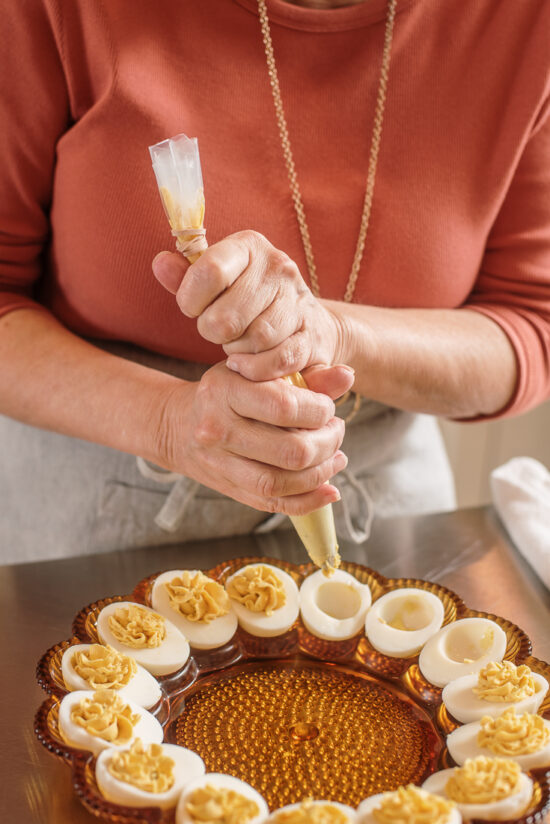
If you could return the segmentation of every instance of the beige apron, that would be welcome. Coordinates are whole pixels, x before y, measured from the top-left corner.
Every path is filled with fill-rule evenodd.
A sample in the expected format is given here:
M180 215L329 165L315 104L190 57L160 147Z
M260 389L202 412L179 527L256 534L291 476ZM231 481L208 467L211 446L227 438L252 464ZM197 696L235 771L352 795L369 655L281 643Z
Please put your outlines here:
M285 515L270 516L234 501L187 478L166 473L124 453L76 439L37 429L0 416L0 563L13 563L229 536L292 527ZM364 400L359 413L347 427L343 448L349 459L348 467L333 479L343 498L334 508L339 539L361 541L368 537L372 518L453 509L455 505L453 480L437 424L433 417L408 413ZM100 344L111 352L190 380L197 380L207 367L168 359L129 346ZM344 417L350 409L344 404L339 411Z

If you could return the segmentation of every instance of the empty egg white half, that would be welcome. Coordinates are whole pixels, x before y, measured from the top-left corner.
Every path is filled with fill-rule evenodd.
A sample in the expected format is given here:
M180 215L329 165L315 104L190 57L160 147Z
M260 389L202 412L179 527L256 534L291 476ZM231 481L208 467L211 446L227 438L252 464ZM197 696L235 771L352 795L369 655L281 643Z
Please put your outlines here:
M173 772L174 776L174 784L170 790L160 793L154 793L148 792L121 780L110 773L108 768L113 756L112 748L104 750L99 756L96 763L96 778L98 786L103 796L109 801L122 805L136 807L145 807L156 806L166 810L175 807L182 791L189 783L205 773L204 761L197 754L190 750L176 745L162 743L163 754L171 758L174 762Z
M231 610L226 614L218 617L207 623L203 622L191 621L180 612L171 606L169 594L164 585L183 574L184 570L172 570L159 575L154 582L151 593L151 599L152 605L155 610L169 619L183 634L187 639L192 647L199 649L211 649L219 647L226 643L233 637L238 625L237 617L233 609L233 601L231 601ZM191 575L195 575L198 571L190 570Z
M432 684L442 687L458 677L468 674L476 673L491 661L501 661L505 653L507 640L505 632L493 621L479 617L472 617L458 620L445 626L429 639L421 650L418 663L422 675Z
M226 582L226 588L232 579L247 569L255 567L266 567L273 571L282 584L285 595L285 604L273 611L271 615L253 611L231 598L232 607L237 616L239 623L243 629L253 635L264 637L270 637L280 635L288 631L297 619L299 612L299 595L297 586L291 576L281 569L272 565L259 563L245 566L229 576Z
M356 824L357 820L357 816L356 812L352 807L333 801L314 800L310 803L314 807L320 806L323 807L329 806L332 810L340 812L344 817L346 815L345 824ZM301 803L295 803L283 807L275 811L268 817L267 822L272 822L272 824L277 824L281 819L280 814L301 809Z
M117 609L136 605L132 602L114 602L101 609L97 619L97 631L102 642L108 644L119 651L132 656L140 664L152 674L156 676L166 675L177 671L187 662L190 652L189 643L181 632L171 621L164 617L166 632L166 636L158 647L146 648L138 648L123 643L114 636L109 626L109 616L114 615ZM155 610L139 605L144 609L154 613Z
M325 640L338 641L352 637L362 630L366 614L372 599L369 586L361 583L352 575L342 570L337 570L328 578L320 569L305 578L300 589L300 611L303 623L310 633Z
M477 742L477 735L481 728L481 723L477 721L459 727L447 736L446 742L449 752L453 759L458 765L462 766L467 758L474 758L480 755L488 757L495 757L495 753L486 747L481 748ZM550 743L538 751L521 755L514 754L513 758L521 767L523 771L541 767L550 766ZM550 722L544 719L544 724L550 732Z
M176 811L176 824L197 824L197 820L191 817L186 809L186 805L190 797L195 790L208 785L218 788L232 790L257 804L259 812L256 816L248 820L245 824L263 824L268 814L268 807L263 797L252 787L247 783L235 777L219 773L207 773L201 777L191 782L184 790L180 797Z
M461 813L464 820L477 819L483 819L489 821L499 821L517 818L525 811L529 804L533 793L533 781L523 772L520 777L520 787L518 792L499 801L483 804L465 804L457 803L457 807ZM445 787L453 772L453 768L434 773L423 783L422 787L429 792L448 798L445 791Z
M478 683L478 674L463 676L452 681L443 688L442 699L447 709L456 720L462 723L469 723L480 719L485 715L496 717L503 714L508 708L515 707L517 715L525 712L536 713L541 705L549 687L548 681L542 676L537 673L532 672L536 690L534 694L515 702L510 701L504 702L488 701L480 697L473 692Z
M148 671L138 664L137 671L127 684L116 691L124 701L132 701L147 709L153 707L160 699L162 694L158 682ZM61 661L63 679L68 690L89 690L93 689L91 685L75 671L72 662L73 657L77 652L86 651L90 648L91 644L78 644L69 647L64 651Z
M392 794L390 793L378 793L366 799L360 803L357 809L357 820L358 824L377 824L374 812L380 805L385 796ZM461 824L462 820L462 816L458 809L453 808L444 824Z
M371 607L366 617L365 632L370 643L379 652L392 657L405 657L413 655L439 630L443 622L444 608L440 599L432 593L418 588L404 588L390 591L379 598Z
M86 690L70 692L60 701L59 714L59 730L66 743L73 747L90 751L97 755L103 750L110 747L114 747L118 749L125 748L138 737L144 744L155 743L161 743L163 739L163 730L161 725L155 717L145 709L134 702L125 700L124 703L128 704L132 712L139 715L139 719L134 727L131 739L121 745L116 745L90 733L84 728L74 723L71 718L72 708L86 698L93 699L94 691Z

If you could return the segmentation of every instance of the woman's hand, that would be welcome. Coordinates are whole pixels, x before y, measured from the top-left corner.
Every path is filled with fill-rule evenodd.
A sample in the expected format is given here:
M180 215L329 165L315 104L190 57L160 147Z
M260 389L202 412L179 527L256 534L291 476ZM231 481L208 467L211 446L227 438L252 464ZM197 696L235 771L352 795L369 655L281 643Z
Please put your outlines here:
M208 370L197 384L174 388L165 404L163 419L164 438L160 450L160 462L165 467L192 477L205 485L259 510L297 515L304 514L339 499L337 488L324 483L347 465L347 458L339 450L344 434L344 422L334 415L333 400L348 390L353 382L353 371L345 367L313 367L305 375L311 390L297 388L282 380L252 383L227 369L223 362Z
M339 363L342 334L338 317L315 298L301 276L297 265L285 254L274 247L259 232L243 231L229 236L209 248L197 262L189 266L179 254L166 252L160 253L153 262L153 271L158 280L173 293L183 314L197 319L198 332L207 340L222 345L228 357L227 366L250 380L261 381L291 374L314 364Z

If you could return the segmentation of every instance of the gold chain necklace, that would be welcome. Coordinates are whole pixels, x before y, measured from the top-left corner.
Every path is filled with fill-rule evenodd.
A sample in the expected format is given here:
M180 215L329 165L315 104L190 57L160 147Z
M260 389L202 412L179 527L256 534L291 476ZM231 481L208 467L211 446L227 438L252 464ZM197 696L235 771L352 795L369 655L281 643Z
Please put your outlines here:
M377 164L380 146L389 70L397 0L388 0L387 5L384 44L375 111L364 202L359 233L354 257L344 296L344 302L352 302L362 260L369 223L372 205ZM258 0L258 6L268 71L281 143L289 180L291 193L299 227L310 279L311 290L316 298L320 298L320 289L306 217L296 172L281 95L279 82L265 0Z

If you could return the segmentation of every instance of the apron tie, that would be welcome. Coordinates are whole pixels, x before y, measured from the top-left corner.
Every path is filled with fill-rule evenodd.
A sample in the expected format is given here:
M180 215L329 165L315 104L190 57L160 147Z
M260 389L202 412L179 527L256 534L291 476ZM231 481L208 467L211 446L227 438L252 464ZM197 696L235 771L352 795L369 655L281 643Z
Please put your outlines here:
M160 483L173 483L173 486L154 520L157 526L167 532L175 532L181 524L193 501L200 486L199 482L177 473L152 467L142 457L136 457L137 467L144 478Z

